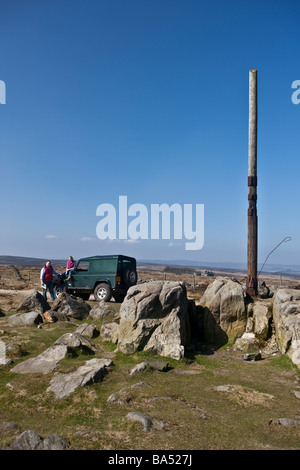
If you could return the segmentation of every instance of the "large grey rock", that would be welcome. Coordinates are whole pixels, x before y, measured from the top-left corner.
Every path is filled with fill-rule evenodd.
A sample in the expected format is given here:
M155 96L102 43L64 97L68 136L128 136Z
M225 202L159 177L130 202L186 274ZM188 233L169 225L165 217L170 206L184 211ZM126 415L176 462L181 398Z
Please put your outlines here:
M187 302L186 289L184 284L180 282L172 282L154 281L134 286L129 289L120 309L120 319L118 339L118 350L126 354L131 354L138 350L150 351L150 353L178 359L182 358L184 354L184 346L190 343L190 328L187 307Z
M9 316L7 320L9 326L30 326L37 325L43 322L43 319L41 314L37 312L34 311L21 314L16 314Z
M103 377L107 372L107 368L113 364L111 360L107 359L99 359L95 358L85 362L85 365L81 366L76 370L69 373L55 373L50 382L50 386L45 391L54 393L56 399L61 400L67 398L77 387L81 387L102 381Z
M272 300L266 300L262 301L256 301L248 305L248 319L247 323L246 332L250 333L254 333L258 340L267 340L270 335L271 331L271 327L270 325L272 317Z
M260 350L260 346L259 342L254 333L249 333L245 332L241 337L236 339L233 349L235 351L240 351L244 353L250 353L257 352Z
M217 277L207 288L199 302L202 311L203 319L203 326L207 342L226 343L228 336L234 340L242 335L246 329L247 316L245 304L245 295L242 286L238 281L225 277Z
M300 291L295 289L277 289L274 295L273 310L273 319L275 327L277 342L282 352L287 354L296 365L300 368Z
M53 303L49 314L56 319L62 321L68 320L70 318L74 318L80 320L82 320L88 316L91 308L85 301L78 297L73 296L67 293L63 292L57 297Z
M41 313L43 313L48 310L50 309L50 307L48 303L40 293L36 290L34 290L23 299L18 308L19 311L29 312L34 311Z
M109 341L115 344L118 342L119 330L119 326L120 325L115 322L110 322L112 323L107 323L103 324L100 330L101 338L102 336L103 341Z
M18 364L10 370L11 372L23 374L30 373L41 373L46 374L54 370L57 365L57 363L65 357L67 353L68 347L62 344L58 344L49 348L38 356L28 359Z
M103 318L109 314L111 313L111 307L106 302L102 301L98 302L90 309L89 316L95 320L98 320Z
M59 435L55 434L50 435L44 439L40 436L33 430L25 430L6 450L65 450L69 447L69 443L66 439Z

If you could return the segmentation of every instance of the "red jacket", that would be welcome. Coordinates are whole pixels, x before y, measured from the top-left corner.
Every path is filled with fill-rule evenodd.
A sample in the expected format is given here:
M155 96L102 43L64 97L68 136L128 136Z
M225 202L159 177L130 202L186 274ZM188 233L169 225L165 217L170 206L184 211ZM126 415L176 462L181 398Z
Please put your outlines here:
M53 280L53 267L51 266L48 267L44 266L44 270L45 270L43 278L44 283L45 282L52 282Z

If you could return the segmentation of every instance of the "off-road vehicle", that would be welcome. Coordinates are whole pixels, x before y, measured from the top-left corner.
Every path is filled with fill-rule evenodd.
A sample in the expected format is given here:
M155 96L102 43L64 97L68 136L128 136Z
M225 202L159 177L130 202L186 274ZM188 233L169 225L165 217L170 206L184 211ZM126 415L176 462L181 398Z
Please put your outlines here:
M127 292L128 288L136 284L137 282L136 259L134 258L122 255L113 255L111 256L105 255L103 256L94 256L79 259L76 264L71 276L69 280L60 278L60 276L54 276L54 292L57 297L62 292L67 292L76 296L80 297L84 300L88 300L92 293L96 301L109 301L113 296L116 302L122 302Z

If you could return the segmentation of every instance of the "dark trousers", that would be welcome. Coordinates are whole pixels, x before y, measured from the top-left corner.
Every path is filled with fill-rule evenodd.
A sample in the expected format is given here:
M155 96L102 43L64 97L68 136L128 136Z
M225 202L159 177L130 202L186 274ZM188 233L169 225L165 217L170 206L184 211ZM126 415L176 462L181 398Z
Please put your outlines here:
M45 286L46 286L43 290L43 296L47 301L47 289L49 289L51 300L54 301L55 299L55 298L53 290L53 285L54 285L52 281L47 281L49 282L44 282Z

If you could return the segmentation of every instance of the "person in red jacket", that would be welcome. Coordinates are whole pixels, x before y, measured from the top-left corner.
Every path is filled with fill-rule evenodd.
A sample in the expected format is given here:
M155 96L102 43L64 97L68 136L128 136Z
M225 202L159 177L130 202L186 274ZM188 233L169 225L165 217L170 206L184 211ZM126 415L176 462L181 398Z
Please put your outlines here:
M53 290L53 274L59 275L53 268L50 261L47 261L45 265L42 269L40 275L41 285L43 288L43 296L47 301L47 289L49 289L51 300L54 302L55 298Z

